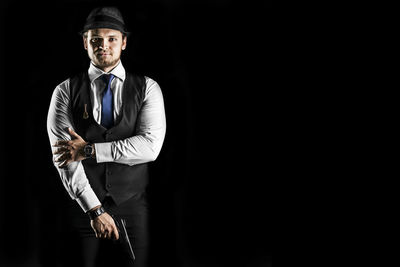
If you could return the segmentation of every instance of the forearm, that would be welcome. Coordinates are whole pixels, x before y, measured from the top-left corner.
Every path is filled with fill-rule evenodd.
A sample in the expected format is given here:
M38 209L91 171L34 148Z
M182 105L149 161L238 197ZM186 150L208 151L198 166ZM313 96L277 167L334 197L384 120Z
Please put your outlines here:
M86 212L91 209L101 204L100 203L89 182L84 172L83 166L81 162L74 162L70 164L63 168L59 168L57 165L55 165L65 189L73 200L76 200L84 212Z
M153 136L137 135L123 140L113 141L115 142L99 143L95 144L96 157L97 163L108 162L112 162L129 165L135 165L150 162L155 160L159 154L161 149L164 138L165 130L164 133L160 133L158 138Z

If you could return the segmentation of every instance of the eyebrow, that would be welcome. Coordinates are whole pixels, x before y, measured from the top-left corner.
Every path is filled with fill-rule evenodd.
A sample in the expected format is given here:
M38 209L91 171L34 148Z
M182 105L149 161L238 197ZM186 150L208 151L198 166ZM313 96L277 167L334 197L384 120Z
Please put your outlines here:
M94 38L103 38L103 36L97 35L95 34L90 37ZM117 38L119 36L115 35L110 35L106 36L106 38L113 37L113 38Z

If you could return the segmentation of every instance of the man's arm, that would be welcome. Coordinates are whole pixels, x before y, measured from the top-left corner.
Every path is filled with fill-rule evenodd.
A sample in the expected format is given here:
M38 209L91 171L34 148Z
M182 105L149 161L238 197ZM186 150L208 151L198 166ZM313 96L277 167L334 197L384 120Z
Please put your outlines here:
M160 86L153 80L149 78L146 78L146 93L144 101L138 117L136 129L136 135L128 138L111 142L99 143L95 143L96 158L97 162L112 162L124 164L132 166L133 165L154 161L159 154L165 137L166 129L166 121L163 97Z
M47 129L53 154L53 162L59 173L64 186L71 198L76 200L81 207L86 212L93 211L101 207L101 204L90 185L83 168L81 160L85 158L81 156L69 164L59 164L59 158L57 151L61 148L54 145L61 142L75 142L77 134L72 129L72 114L70 110L69 87L69 79L61 84L54 90L49 108L47 120ZM119 234L113 219L106 211L90 221L91 226L98 238L119 239ZM82 143L86 143L83 139L78 141Z
M69 100L69 79L57 86L53 93L48 113L47 122L47 129L49 138L53 153L58 149L52 146L58 141L63 140L69 141L71 138L68 128L73 128L72 121L72 114L70 110ZM62 168L61 169L56 161L58 156L53 154L53 162L59 174L63 184L72 199L76 200L81 207L85 212L101 204L91 187L84 171L82 163L78 161L73 162Z

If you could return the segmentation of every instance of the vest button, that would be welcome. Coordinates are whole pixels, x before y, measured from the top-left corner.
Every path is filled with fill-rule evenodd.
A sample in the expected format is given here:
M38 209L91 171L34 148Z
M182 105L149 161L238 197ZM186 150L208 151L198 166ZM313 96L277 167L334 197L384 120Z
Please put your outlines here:
M110 175L113 173L111 171L107 171L107 174Z
M107 184L107 188L111 188L113 186L111 184Z

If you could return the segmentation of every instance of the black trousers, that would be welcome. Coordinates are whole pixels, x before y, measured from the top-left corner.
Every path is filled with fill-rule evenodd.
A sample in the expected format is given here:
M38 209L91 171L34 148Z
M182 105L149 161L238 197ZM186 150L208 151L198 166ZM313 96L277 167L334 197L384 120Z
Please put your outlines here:
M63 266L90 267L111 267L115 266L122 267L147 267L149 242L148 223L148 206L144 192L117 206L114 202L111 197L106 197L102 204L109 214L116 215L126 220L127 230L136 259L132 261L120 242L112 240L97 239L90 225L90 220L77 203L73 202L67 206L66 211L68 215L68 226L64 228L66 234L65 239L66 241L62 247Z

